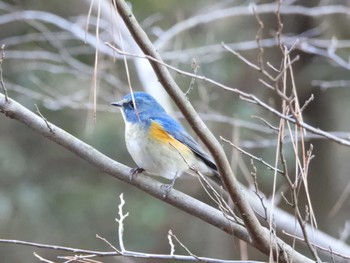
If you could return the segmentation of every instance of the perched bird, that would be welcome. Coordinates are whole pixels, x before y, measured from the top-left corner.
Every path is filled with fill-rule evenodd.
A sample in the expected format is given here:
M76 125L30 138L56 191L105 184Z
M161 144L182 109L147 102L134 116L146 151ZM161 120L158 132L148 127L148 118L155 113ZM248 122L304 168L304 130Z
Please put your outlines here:
M150 95L144 92L134 92L125 96L118 102L110 103L115 106L120 107L125 124L125 138L127 149L138 167L133 169L133 173L143 171L166 178L173 181L168 187L172 188L176 179L184 173L195 174L189 167L193 167L206 176L211 176L217 182L220 180L216 165L209 155L205 153L192 137L187 133L180 123L167 114L163 107Z

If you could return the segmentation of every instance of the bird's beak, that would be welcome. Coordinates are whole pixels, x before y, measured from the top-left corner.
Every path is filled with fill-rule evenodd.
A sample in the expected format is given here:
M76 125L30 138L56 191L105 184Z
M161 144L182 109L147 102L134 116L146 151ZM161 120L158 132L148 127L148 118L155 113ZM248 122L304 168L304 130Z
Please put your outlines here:
M111 105L119 107L123 107L123 105L124 101L122 100L123 101L116 102L112 102Z

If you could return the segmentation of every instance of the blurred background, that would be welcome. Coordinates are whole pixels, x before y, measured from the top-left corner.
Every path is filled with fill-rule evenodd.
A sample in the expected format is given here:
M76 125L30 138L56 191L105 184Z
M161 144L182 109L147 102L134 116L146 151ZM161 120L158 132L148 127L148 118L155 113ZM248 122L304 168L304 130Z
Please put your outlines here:
M231 236L116 179L102 173L70 152L30 130L22 124L0 115L0 238L14 239L94 250L111 250L107 245L94 237L98 234L117 246L117 225L115 221L120 194L124 192L125 210L130 213L125 224L125 246L130 250L151 253L170 253L167 236L169 228L196 255L226 259L239 259L241 244ZM33 111L36 105L48 120L117 161L130 166L135 166L126 149L124 141L124 124L119 111L108 105L129 92L124 60L106 46L105 42L121 44L119 35L123 36L123 48L136 55L140 52L120 22L111 22L116 16L107 1L94 1L90 18L88 18L90 1L9 0L0 2L0 45L5 44L5 60L2 66L4 80L9 96ZM255 95L276 109L280 109L281 102L278 96L259 81L263 76L223 48L222 41L254 63L258 63L258 49L256 39L259 26L253 12L253 3L268 10L259 16L264 25L259 36L264 62L279 68L283 57L275 37L278 28L275 1L211 1L145 0L130 2L134 14L166 62L184 71L193 72L193 58L198 69L197 73L229 86ZM296 45L292 55L301 57L293 66L298 95L301 105L313 94L314 99L304 111L304 118L307 123L345 138L349 138L350 88L349 65L350 38L349 23L350 7L348 1L285 1L281 8L291 11L282 15L283 27L281 41L288 46ZM222 136L269 163L274 163L278 135L254 116L262 118L278 127L278 119L269 112L240 98L236 94L197 80L188 97L216 137ZM309 189L314 210L321 230L349 244L350 179L349 148L308 134L306 146L313 144L315 157L311 163L309 174ZM178 111L161 88L147 61L127 57L133 90L146 90L151 93L190 130ZM0 244L1 262L36 262L33 252L52 260L65 253L15 245ZM253 169L249 158L236 151L226 143L222 143L238 179L245 184L251 183L250 173ZM177 181L176 188L205 202L211 203L197 180L184 179ZM273 172L256 163L259 187L269 198L272 192ZM95 122L93 110L94 67L96 50L98 50L97 85L97 113ZM185 93L190 88L191 78L171 72ZM290 143L285 145L289 171L294 172L295 163ZM268 260L261 253L248 248L249 259ZM106 262L148 262L144 260L115 258L102 260ZM314 9L315 15L292 11L301 6ZM285 189L284 178L278 178L278 189ZM278 205L292 213L282 200ZM99 28L100 41L95 39L97 24ZM101 8L100 19L96 19L99 2ZM186 254L179 246L176 252Z

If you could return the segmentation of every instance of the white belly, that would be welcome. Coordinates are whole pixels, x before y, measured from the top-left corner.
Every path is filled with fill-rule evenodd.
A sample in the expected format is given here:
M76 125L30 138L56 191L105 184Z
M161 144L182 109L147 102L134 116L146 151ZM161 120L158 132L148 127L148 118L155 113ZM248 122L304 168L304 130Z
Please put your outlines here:
M150 140L147 132L140 128L138 124L131 124L126 124L125 135L126 145L129 152L138 167L145 169L148 173L164 177L168 179L172 179L176 176L180 176L184 171L189 171L189 167L187 163L191 165L195 163L196 157L192 153L185 156L182 156L174 147L169 144L159 142L155 140ZM187 161L185 163L184 157Z

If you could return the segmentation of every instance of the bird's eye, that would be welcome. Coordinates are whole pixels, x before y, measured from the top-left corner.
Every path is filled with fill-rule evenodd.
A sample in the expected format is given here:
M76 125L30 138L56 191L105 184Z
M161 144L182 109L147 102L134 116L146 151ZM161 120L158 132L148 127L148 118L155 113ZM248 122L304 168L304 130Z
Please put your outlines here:
M130 108L134 108L134 104L133 101L130 101L128 104L128 105Z

